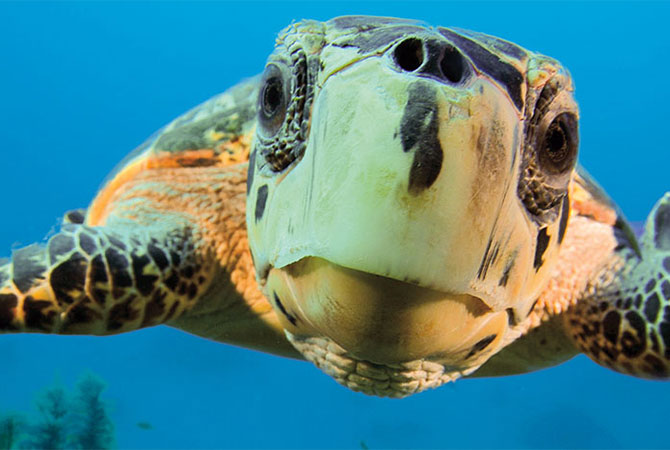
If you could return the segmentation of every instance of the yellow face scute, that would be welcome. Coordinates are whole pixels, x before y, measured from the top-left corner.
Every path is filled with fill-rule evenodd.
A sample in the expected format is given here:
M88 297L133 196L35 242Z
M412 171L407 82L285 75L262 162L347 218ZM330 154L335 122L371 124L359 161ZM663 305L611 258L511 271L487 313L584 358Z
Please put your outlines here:
M415 360L442 366L444 380L471 372L518 335L513 329L526 318L552 269L567 222L567 188L576 155L576 113L569 77L559 65L492 37L383 18L338 18L324 24L308 22L293 25L280 37L274 54L270 57L259 94L259 122L250 160L247 219L250 243L258 278L297 348L313 348L305 342L330 342L341 350L338 355L388 368ZM532 84L525 75L533 67Z

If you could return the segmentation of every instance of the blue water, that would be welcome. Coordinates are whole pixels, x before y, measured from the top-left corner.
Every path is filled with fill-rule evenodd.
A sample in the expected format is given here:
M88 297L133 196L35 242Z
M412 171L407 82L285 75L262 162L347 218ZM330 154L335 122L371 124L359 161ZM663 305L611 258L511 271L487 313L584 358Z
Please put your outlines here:
M164 123L243 78L260 72L278 31L292 20L303 18L325 19L342 14L371 14L418 18L437 25L459 26L500 36L563 61L575 78L581 111L581 161L633 220L643 220L654 203L670 185L666 174L669 166L670 42L666 29L670 16L669 3L472 3L195 3L0 3L0 191L0 255L8 256L11 248L41 240L65 210L87 205L104 176L124 155ZM668 447L669 384L639 380L607 371L582 356L554 369L517 377L462 381L400 401L368 397L342 388L312 365L210 342L163 326L113 337L0 336L0 410L34 411L35 392L57 379L69 387L87 369L108 382L107 392L120 448L319 447L411 447ZM150 430L136 425L140 422L151 423Z

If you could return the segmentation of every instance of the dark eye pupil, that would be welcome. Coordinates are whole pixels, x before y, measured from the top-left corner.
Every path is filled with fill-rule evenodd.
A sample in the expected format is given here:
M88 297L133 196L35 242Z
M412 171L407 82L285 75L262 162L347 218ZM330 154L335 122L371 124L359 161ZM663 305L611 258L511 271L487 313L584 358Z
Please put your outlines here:
M267 82L264 90L263 97L263 108L266 115L270 116L274 115L277 111L282 102L282 91L281 84L280 80L276 79L272 79Z
M564 174L573 167L576 160L578 143L577 119L572 113L561 113L553 119L544 132L538 144L539 154L539 159L545 170L553 174Z
M566 136L566 132L561 121L556 119L550 126L547 132L545 140L545 149L547 152L550 159L555 162L558 163L564 160L569 155L568 140Z

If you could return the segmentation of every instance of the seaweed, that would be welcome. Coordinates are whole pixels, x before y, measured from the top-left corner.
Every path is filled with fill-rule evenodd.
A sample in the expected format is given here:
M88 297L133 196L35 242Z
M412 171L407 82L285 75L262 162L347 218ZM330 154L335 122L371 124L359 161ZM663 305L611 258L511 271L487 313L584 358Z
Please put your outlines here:
M36 401L36 405L41 417L37 423L28 426L29 435L27 439L21 442L21 447L26 448L49 449L60 450L68 447L67 425L68 413L68 404L65 390L58 382L57 384L44 390L38 397Z
M73 447L84 449L105 449L112 448L114 444L114 426L108 414L107 404L99 397L106 386L101 379L91 374L86 374L77 384L73 407L74 423L74 433L72 437Z
M108 414L109 407L101 397L106 385L100 378L92 374L86 374L77 383L74 393L70 393L58 382L39 393L36 398L35 405L38 412L36 417L25 417L16 413L6 413L0 416L0 449L109 449L115 446L114 425Z
M21 440L25 429L25 419L21 414L12 412L10 413L4 413L0 418L0 449L5 450L14 449Z

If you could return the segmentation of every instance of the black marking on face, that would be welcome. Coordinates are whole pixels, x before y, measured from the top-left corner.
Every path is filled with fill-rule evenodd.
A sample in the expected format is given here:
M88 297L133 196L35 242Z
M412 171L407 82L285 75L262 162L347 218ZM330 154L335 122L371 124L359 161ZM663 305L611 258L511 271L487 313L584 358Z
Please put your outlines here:
M253 184L256 165L256 154L257 152L255 148L251 151L248 163L247 179L246 186L246 191L248 197L251 187Z
M12 324L15 315L13 309L17 307L18 301L16 295L12 294L0 294L0 330L13 330L17 328Z
M654 237L655 245L659 250L670 251L670 203L661 203L656 212L654 219L654 227L655 233Z
M43 310L50 307L52 303L45 300L36 300L31 296L26 296L23 306L25 321L25 326L30 329L35 329L46 330L50 329L53 324L53 320L56 314L56 310L49 311L45 313Z
M500 242L496 242L491 249L491 240L488 241L486 250L485 250L483 259L478 271L478 278L482 279L482 280L486 278L488 270L495 262L499 254L500 246Z
M86 278L87 261L80 253L73 253L68 259L61 263L52 270L50 276L50 283L56 298L60 304L70 304L76 299L71 296L80 294L84 289Z
M163 251L158 247L153 244L149 244L147 248L149 254L159 269L159 270L164 271L168 267L169 263L167 257Z
M73 238L69 235L62 232L57 234L50 239L47 246L47 252L48 250L50 264L56 264L61 257L67 254L72 251L75 247L75 243Z
M489 239L487 243L482 260L479 267L477 277L480 279L484 279L486 275L485 274L486 270L484 269L487 268L487 263L489 259L489 256L492 243L492 237L489 237Z
M404 153L414 150L414 157L409 176L409 192L416 195L428 188L435 182L442 168L443 152L438 135L439 130L438 113L435 90L429 83L422 81L417 81L410 86L408 100L404 110L400 126L400 137Z
M254 214L256 222L260 221L263 216L266 204L268 192L268 185L263 185L259 187L257 192L257 196Z
M439 27L438 31L458 47L463 53L467 55L476 67L504 87L514 104L520 112L523 108L522 87L524 83L524 77L517 69L508 63L502 60L496 55L478 43L472 40L445 28Z
M547 248L550 241L550 238L547 233L547 228L543 226L538 233L537 239L535 256L533 266L537 272L542 266L544 262L543 260L543 256Z
M558 235L558 243L561 244L565 236L565 231L566 233L569 218L570 214L570 200L567 194L563 199L560 215Z
M150 257L146 255L138 256L134 254L132 256L132 265L135 284L139 292L144 296L148 296L153 291L155 283L159 278L155 275L145 275L143 272L144 268L149 265L151 261Z
M647 319L650 323L655 323L658 317L658 314L660 310L660 301L657 294L653 293L647 300L644 307L644 314Z
M507 308L506 310L508 317L508 323L510 326L514 326L518 323L517 322L515 314L514 309L510 307L511 308Z
M613 344L617 342L621 320L619 313L615 311L609 311L603 319L603 334L606 339Z
M94 254L97 250L97 246L93 238L89 236L86 232L82 230L79 234L79 245L82 250L89 256Z
M34 285L35 280L43 279L43 275L46 270L46 266L43 261L44 257L44 250L37 245L32 245L27 247L14 251L12 256L13 266L13 281L20 292L25 293Z
M275 304L276 304L280 311L289 321L292 325L296 326L297 324L297 318L291 314L286 310L284 306L275 292L273 292L273 296Z
M511 271L515 264L516 256L515 254L514 256L509 258L503 270L503 272L498 284L499 286L504 287L507 285Z
M630 358L635 358L644 352L646 345L646 328L644 319L635 311L628 311L625 316L628 322L635 332L635 335L627 330L622 333L621 341L622 351L624 355Z
M471 357L477 353L481 352L483 350L494 341L497 336L496 334L492 334L487 336L479 341L475 344L467 355L466 359Z
M536 306L539 301L539 298L537 298L533 303L530 308L526 316L527 318L532 313Z

